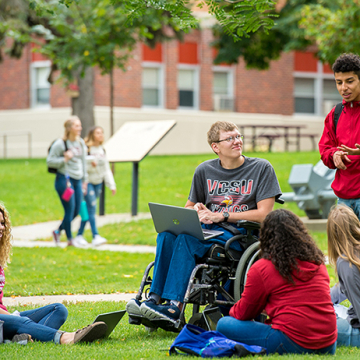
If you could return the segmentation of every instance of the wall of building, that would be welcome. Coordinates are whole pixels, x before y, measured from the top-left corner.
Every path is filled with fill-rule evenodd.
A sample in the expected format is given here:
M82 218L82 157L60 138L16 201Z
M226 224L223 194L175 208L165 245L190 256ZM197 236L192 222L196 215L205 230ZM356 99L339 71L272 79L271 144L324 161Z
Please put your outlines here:
M152 150L151 154L165 155L170 154L188 154L211 153L211 148L207 145L206 134L211 124L218 120L226 120L231 121L239 125L244 124L267 124L271 125L278 124L304 124L308 128L303 132L321 135L323 127L323 118L307 116L291 116L260 114L234 113L204 111L155 110L117 107L114 112L115 130L119 129L125 122L132 121L176 120L177 124L165 138ZM4 134L7 134L7 157L11 158L20 157L28 157L28 138L27 134L31 134L31 149L32 157L46 157L48 147L53 140L63 135L63 124L71 112L70 108L56 108L44 110L12 110L0 111L0 158L4 158ZM106 140L110 137L109 107L95 107L96 123L104 128ZM280 151L284 150L284 139L278 139L274 142L273 151ZM301 150L311 150L311 144L309 139L301 139ZM250 144L251 129L247 129L245 133L245 151ZM263 140L259 145L267 146L267 140ZM291 145L290 151L296 151L295 145Z

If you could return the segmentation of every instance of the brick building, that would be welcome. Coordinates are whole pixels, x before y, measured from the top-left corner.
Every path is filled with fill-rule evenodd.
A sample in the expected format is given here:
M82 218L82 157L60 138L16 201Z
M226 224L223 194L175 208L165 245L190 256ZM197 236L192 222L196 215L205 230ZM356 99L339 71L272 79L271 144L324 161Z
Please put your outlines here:
M125 72L119 69L114 70L115 95L114 104L117 107L178 109L216 111L231 111L243 113L259 113L288 115L305 114L321 116L326 113L341 99L336 89L331 69L319 61L309 52L298 52L284 53L279 60L271 63L270 69L266 71L246 70L243 60L236 65L229 66L225 65L215 66L213 60L216 54L210 44L213 40L211 28L204 28L185 35L184 42L172 41L159 44L153 50L139 42ZM0 65L0 110L48 107L70 107L70 98L60 84L51 85L46 81L50 68L50 62L37 53L32 53L30 45L25 48L22 58L18 60L6 58ZM106 106L110 105L109 94L109 76L101 76L99 69L95 69L94 84L94 95L95 105Z

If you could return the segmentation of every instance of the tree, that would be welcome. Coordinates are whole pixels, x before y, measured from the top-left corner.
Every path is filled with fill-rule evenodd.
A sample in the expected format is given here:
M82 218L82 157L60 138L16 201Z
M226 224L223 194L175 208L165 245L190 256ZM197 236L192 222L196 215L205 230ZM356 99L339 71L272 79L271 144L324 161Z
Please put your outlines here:
M293 50L304 50L314 43L313 39L306 34L306 29L299 24L303 19L303 9L307 6L315 5L321 2L324 8L334 12L338 6L333 0L287 0L282 6L278 6L271 11L278 16L271 31L267 32L260 31L248 34L236 42L232 37L227 35L221 27L215 26L214 31L216 39L213 44L219 51L215 63L227 62L228 63L237 63L242 56L248 68L267 69L272 60L276 60L280 57L282 52ZM313 18L310 14L309 21Z
M316 44L318 49L317 54L319 58L323 61L331 64L335 61L337 57L343 53L351 53L360 54L360 43L359 39L360 31L360 0L337 0L333 2L333 8L331 9L321 4L309 5L304 7L302 13L302 19L300 24L303 29L308 40Z

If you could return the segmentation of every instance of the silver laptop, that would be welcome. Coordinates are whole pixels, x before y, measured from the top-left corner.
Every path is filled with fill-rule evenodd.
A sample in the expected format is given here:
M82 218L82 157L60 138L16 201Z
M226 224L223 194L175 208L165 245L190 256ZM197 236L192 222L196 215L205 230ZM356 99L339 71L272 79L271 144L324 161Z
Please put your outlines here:
M107 325L107 330L105 336L106 337L108 337L119 322L122 318L126 312L126 310L120 310L122 311L118 311L106 313L98 315L94 321L94 323L97 322L101 321L106 323Z
M181 234L188 234L200 240L208 240L224 233L221 231L202 229L197 212L193 209L154 203L149 203L149 207L156 231L159 233L166 231L171 233L177 236Z

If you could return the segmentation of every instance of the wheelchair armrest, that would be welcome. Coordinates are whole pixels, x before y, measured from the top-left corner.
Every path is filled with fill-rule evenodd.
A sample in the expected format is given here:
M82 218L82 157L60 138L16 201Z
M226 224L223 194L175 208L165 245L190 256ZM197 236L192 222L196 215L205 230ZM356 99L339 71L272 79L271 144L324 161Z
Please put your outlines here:
M237 227L242 227L251 230L260 229L260 223L252 221L244 220L239 220L237 223Z
M227 257L233 260L238 260L240 259L240 255L239 253L239 258L235 258L238 257L234 254L232 254L230 247L233 242L239 242L240 246L242 246L241 241L246 241L247 236L242 234L240 235L236 235L227 240L224 247L225 253Z

